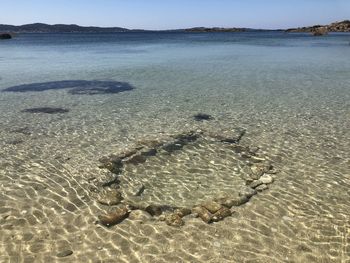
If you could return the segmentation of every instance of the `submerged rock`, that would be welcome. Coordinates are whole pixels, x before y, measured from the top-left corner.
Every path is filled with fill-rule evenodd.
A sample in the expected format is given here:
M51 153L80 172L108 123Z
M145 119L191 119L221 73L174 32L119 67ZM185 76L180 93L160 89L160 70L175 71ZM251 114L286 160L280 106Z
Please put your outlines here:
M73 254L73 251L68 249L66 250L64 250L56 254L58 255L55 256L60 257L65 257L69 256Z
M152 218L152 216L147 212L143 210L132 210L129 215L128 218L131 220L140 221L144 221L151 220Z
M36 108L31 108L22 110L22 112L31 113L39 113L54 114L58 114L65 113L69 112L69 110L64 108L60 108L46 107L40 107Z
M274 180L272 176L267 174L265 174L260 177L260 181L261 181L265 184L269 184L273 183Z
M245 197L247 196L242 196L236 195L238 196L228 197L224 197L216 199L214 200L218 203L225 207L230 208L234 206L239 206L249 201L249 198Z
M190 214L191 214L191 209L187 208L179 208L175 210L174 213L175 214L179 215L181 218Z
M263 183L260 179L258 180L254 180L249 186L254 189L263 184Z
M268 189L268 186L266 184L262 184L257 187L255 189L259 192L263 191Z
M239 195L248 198L248 199L257 194L257 191L254 189L250 187L245 186L241 188L239 192Z
M153 216L157 216L161 215L163 211L161 206L157 205L150 205L146 207L145 210L146 211Z
M271 164L268 162L263 162L261 163L256 163L251 166L250 171L251 169L250 176L251 178L255 180L261 179L259 178L265 173L269 172L272 168Z
M205 208L201 206L197 206L192 209L192 213L194 213L198 215L205 223L209 223L208 224L213 222L212 214L206 209Z
M173 213L165 216L165 221L167 225L172 226L179 227L184 225L184 221L182 219L178 214Z
M223 207L218 203L214 201L207 201L201 204L202 208L203 207L211 213L213 214L215 213Z
M101 192L98 198L98 202L104 205L112 206L115 205L119 204L123 199L122 195L118 190L114 189L112 190L105 190Z
M198 114L197 114L193 116L196 121L208 121L213 119L214 118L210 115L204 113L200 113Z
M132 156L129 159L125 160L125 163L127 163L131 164L136 165L146 162L147 159L146 156L140 154L136 154Z
M227 217L232 215L232 212L229 208L225 207L221 207L218 211L213 214L212 220L215 222L221 221L222 220Z
M108 227L112 226L121 222L126 218L127 218L130 212L128 208L126 206L122 206L113 212L111 212L105 215L100 215L99 218L99 222L103 225Z

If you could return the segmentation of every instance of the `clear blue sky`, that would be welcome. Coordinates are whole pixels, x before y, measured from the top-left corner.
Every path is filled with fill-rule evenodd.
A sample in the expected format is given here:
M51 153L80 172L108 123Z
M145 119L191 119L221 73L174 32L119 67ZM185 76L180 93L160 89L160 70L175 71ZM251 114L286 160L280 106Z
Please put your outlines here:
M36 22L40 22L52 24L57 23L64 23L84 25L111 26L118 26L130 28L157 29L167 29L203 26L241 27L262 28L284 28L307 25L324 24L339 20L350 19L350 0L0 0L1 12L0 23L17 25Z

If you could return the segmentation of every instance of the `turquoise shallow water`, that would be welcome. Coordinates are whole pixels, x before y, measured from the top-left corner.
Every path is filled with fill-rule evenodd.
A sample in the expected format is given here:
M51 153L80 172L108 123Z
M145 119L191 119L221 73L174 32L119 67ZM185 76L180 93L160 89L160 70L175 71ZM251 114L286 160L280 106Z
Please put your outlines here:
M65 259L72 262L89 261L112 261L117 257L120 262L344 262L350 261L349 199L350 173L350 121L350 45L350 34L334 34L319 38L301 34L287 34L275 32L247 33L154 33L89 34L22 34L10 41L0 41L0 122L1 126L0 179L0 261L49 261L60 260L56 254L69 248L74 253ZM96 195L101 189L101 184L109 180L111 175L106 171L98 168L100 158L119 151L145 138L156 138L195 129L228 129L237 127L246 129L246 133L241 142L243 145L258 146L261 154L273 162L278 169L274 183L244 206L237 208L233 216L215 224L207 225L197 219L190 218L182 228L171 227L155 219L141 221L128 219L109 229L95 225L97 216L110 208L99 204ZM127 170L132 184L142 182L146 187L143 199L185 204L194 202L207 194L206 189L218 188L235 190L239 180L228 181L229 167L236 165L235 157L226 159L227 151L215 145L189 147L174 159L153 159L137 170ZM24 84L56 82L56 88L66 80L125 82L135 89L118 93L90 95L69 93L73 88L26 92L4 92L7 88ZM59 114L35 114L21 110L38 107L66 108L70 112ZM200 112L211 114L215 119L207 122L195 122L192 116ZM194 189L192 185L201 183L201 187Z

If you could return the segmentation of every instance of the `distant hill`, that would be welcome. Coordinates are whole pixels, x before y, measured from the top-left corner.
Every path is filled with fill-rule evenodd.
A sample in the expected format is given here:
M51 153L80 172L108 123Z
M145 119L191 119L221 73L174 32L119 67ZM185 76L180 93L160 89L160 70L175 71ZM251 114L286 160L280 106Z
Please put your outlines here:
M71 25L59 24L51 25L40 23L36 23L32 24L28 24L19 26L0 24L0 32L26 33L76 33L80 32L85 33L99 33L97 32L106 33L123 32L130 31L129 29L118 27L86 27L73 24Z
M313 33L318 31L321 29L323 29L329 32L350 32L350 20L344 20L346 21L336 22L329 25L316 25L308 27L304 27L287 29L286 32L292 32L290 33L297 32L302 32Z
M35 23L33 24L29 24L17 26L12 25L0 24L0 32L7 33L105 33L128 32L132 32L153 31L151 30L130 29L119 27L105 27L85 26L81 26L73 24L56 24L52 25L41 23ZM331 32L350 32L350 20L345 20L345 21L333 23L325 26L317 25L309 27L306 27L287 29L286 32L309 32L313 33L319 31L320 29ZM239 28L231 27L233 28L213 27L194 27L194 28L171 30L161 30L159 31L180 32L235 32L258 31L280 31L280 29L276 30L253 29L249 28Z

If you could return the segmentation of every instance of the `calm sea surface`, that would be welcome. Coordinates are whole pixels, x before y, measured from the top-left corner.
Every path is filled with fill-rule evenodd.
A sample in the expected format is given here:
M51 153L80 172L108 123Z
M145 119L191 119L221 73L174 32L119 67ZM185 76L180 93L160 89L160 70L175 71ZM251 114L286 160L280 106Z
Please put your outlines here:
M10 40L0 42L0 262L334 262L350 262L350 34L332 34L322 37L274 32L246 33L135 33L109 34L21 34ZM137 147L140 143L198 130L220 133L234 129L246 130L238 145L257 150L257 157L274 166L273 182L243 205L231 208L232 215L219 222L207 224L193 214L183 217L184 226L179 227L169 226L159 218L139 209L131 212L129 218L111 227L101 226L98 216L118 209L121 205L107 205L100 201L105 194L120 191L126 204L130 200L141 203L190 208L222 194L237 194L244 184L247 169L252 166L252 158L237 152L237 145L216 142L202 138L170 153L159 152L142 163L125 165L115 182L116 175L99 167L101 158ZM211 120L197 121L193 116L199 113L210 114Z

